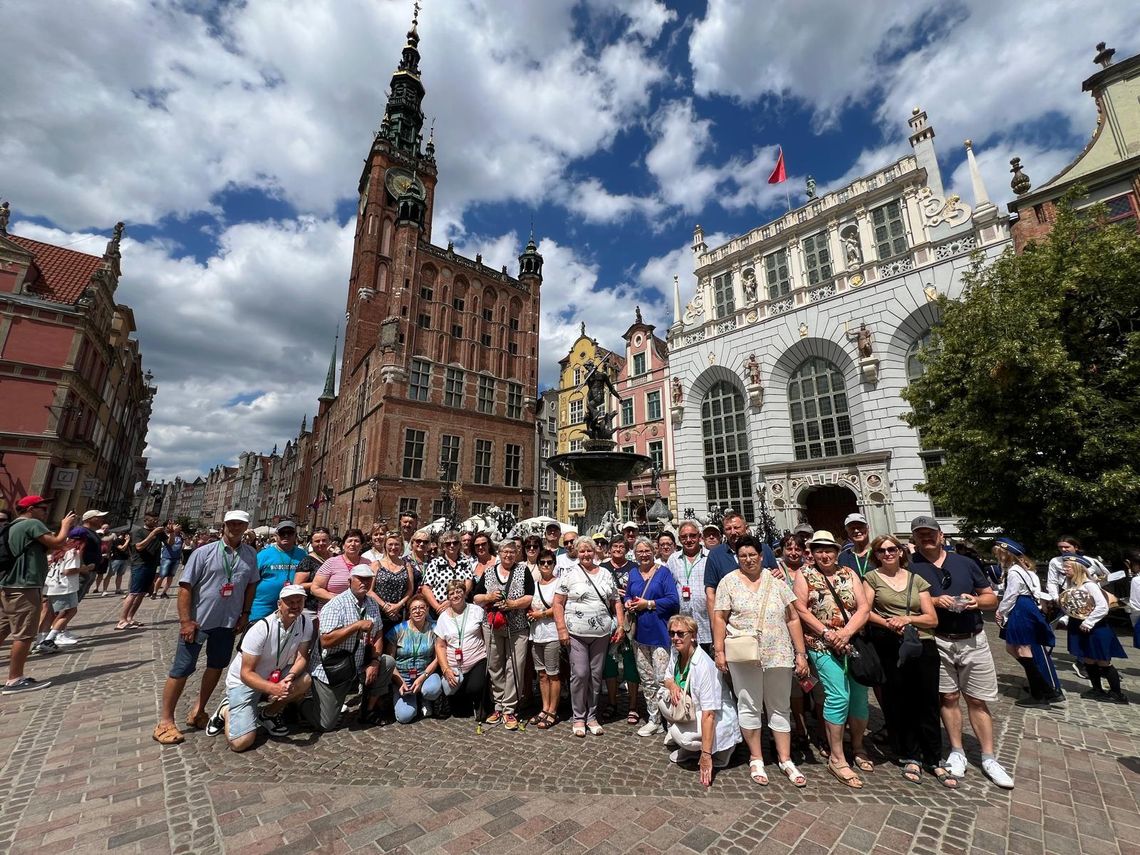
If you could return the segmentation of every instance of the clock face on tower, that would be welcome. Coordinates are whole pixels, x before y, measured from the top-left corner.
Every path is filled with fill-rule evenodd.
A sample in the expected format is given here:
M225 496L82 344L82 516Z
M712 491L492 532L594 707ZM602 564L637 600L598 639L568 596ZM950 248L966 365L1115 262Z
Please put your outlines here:
M421 181L409 170L399 167L390 167L385 174L385 186L393 198L397 199L413 185L418 196L422 199L426 199L425 189Z

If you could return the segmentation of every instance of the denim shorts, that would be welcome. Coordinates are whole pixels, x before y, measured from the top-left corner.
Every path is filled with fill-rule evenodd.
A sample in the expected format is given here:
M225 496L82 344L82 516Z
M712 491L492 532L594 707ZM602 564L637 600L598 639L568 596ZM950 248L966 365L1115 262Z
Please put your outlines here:
M227 736L228 740L234 740L256 730L258 726L257 722L260 699L260 693L243 683L236 687L227 689L228 709L228 721Z
M198 631L198 641L190 644L179 638L174 661L168 676L174 678L185 678L194 673L204 640L206 649L206 669L223 669L229 665L233 651L236 631L232 628L218 627L211 629Z
M173 576L178 566L179 561L171 559L161 559L157 576L160 578L168 578Z
M50 595L46 596L50 608L57 614L64 612L70 609L76 609L79 603L78 592L74 592L69 594L57 595Z
M150 594L153 587L156 573L156 568L144 566L134 565L131 569L129 593L134 594Z

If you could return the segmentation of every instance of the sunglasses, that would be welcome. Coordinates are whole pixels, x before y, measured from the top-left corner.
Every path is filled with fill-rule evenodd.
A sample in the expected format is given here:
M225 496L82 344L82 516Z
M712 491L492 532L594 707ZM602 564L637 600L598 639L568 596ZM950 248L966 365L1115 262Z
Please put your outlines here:
M427 545L429 542L429 540L419 539L411 541L414 544L423 545Z
M555 561L544 559L537 562L540 566L555 566Z
M952 577L949 571L943 567L940 580L941 584L944 591L950 588L952 583Z
M680 638L685 636L689 634L689 630L669 630L668 633L670 637L676 638Z
M882 547L877 550L877 554L884 555L893 555L899 553L900 551L898 547L890 546L892 547Z
M451 546L457 546L459 545L459 541L445 541L442 545L446 547Z
M540 549L541 544L536 544L532 543L525 546L525 548L527 551Z

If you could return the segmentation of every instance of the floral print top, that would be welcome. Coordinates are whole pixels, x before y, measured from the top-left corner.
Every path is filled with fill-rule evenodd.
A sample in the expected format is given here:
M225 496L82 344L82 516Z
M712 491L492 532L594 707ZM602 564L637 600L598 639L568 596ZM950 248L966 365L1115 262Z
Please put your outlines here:
M795 596L786 584L778 580L767 570L762 573L759 584L754 591L741 572L737 570L731 572L721 580L716 590L714 606L715 611L728 611L727 632L730 636L759 632L759 644L760 666L764 668L793 668L795 661L794 648L786 622L786 607L795 602Z
M853 586L860 583L858 577L850 568L839 567L826 582L820 570L805 566L800 569L808 588L807 607L814 617L830 629L842 629L846 622L827 585L827 581L831 583L849 617L856 612L856 602ZM825 652L829 650L821 638L810 633L805 626L805 640L808 647L818 652Z

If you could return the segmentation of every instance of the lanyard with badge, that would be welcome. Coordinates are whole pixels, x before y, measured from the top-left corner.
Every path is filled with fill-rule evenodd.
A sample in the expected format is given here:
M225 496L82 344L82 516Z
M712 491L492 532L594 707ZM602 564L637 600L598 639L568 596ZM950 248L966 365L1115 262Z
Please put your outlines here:
M282 677L281 662L281 656L291 639L293 631L292 626L282 640L282 625L279 620L277 623L277 641L275 657L275 667L268 679L270 683L279 683Z
M465 607L463 614L462 622L457 624L458 636L455 651L455 656L456 664L461 667L463 660L463 654L462 645L465 626L469 612Z
M682 600L688 602L691 598L691 591L690 584L691 575L697 563L701 560L701 556L699 552L691 564L687 561L686 557L682 551L681 559L685 570L685 583L681 589L681 594Z
M411 665L409 669L409 675L413 681L418 677L419 672L417 667L419 653L423 638L423 634L416 631L409 625L408 633L415 635L413 646L412 644Z
M226 550L224 542L219 541L219 551L221 555L223 566L228 580L221 586L221 597L228 597L232 596L234 590L234 586L232 582L234 570L238 562L238 556L237 549L235 548L232 561L229 560Z

